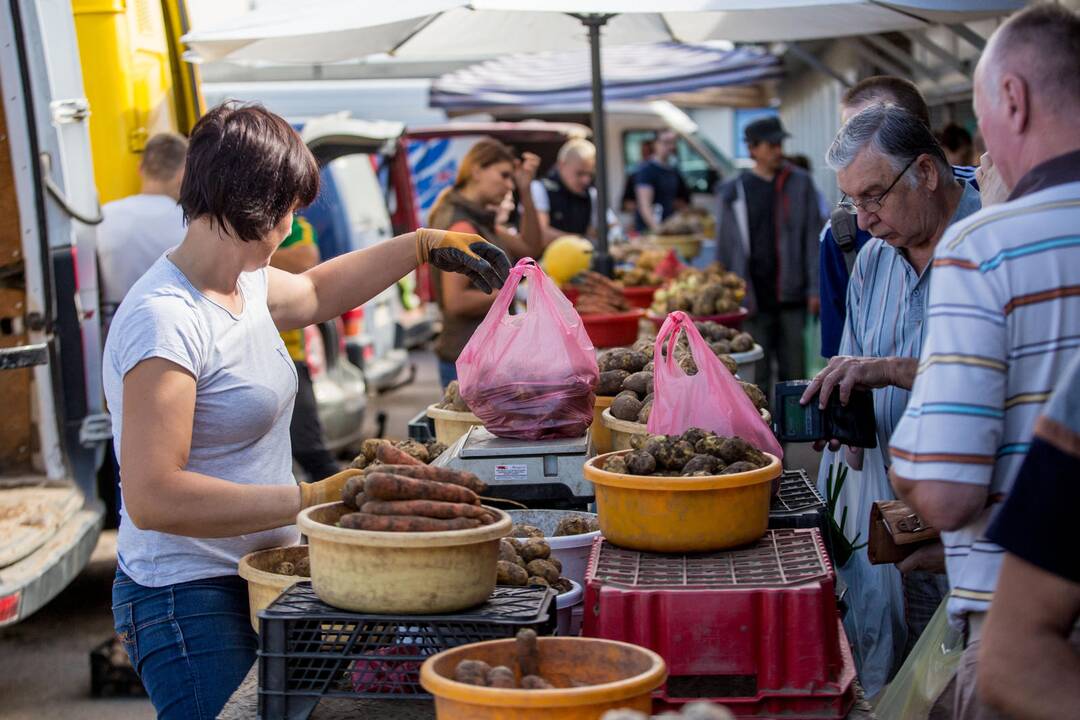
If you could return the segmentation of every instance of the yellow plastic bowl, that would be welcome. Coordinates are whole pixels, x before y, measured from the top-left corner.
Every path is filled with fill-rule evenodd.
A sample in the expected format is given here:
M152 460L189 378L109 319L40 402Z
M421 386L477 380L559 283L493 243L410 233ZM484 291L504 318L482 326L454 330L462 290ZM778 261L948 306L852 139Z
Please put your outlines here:
M238 574L248 582L249 616L253 627L257 633L259 629L257 612L272 603L284 590L297 582L306 581L308 577L278 574L271 570L283 561L295 563L308 556L308 545L298 545L294 546L273 548L253 552L242 557L238 564Z
M597 720L608 710L619 708L635 709L650 715L652 703L651 693L665 681L667 672L664 660L655 652L627 643L602 639L571 637L540 637L539 641L540 673L557 687L550 690L505 689L476 686L457 682L452 679L457 664L464 659L483 660L492 666L501 665L516 669L516 645L513 639L482 642L462 646L441 652L428 658L421 667L420 680L422 687L435 697L436 717L441 720ZM571 687L572 680L588 684L581 687Z
M512 525L509 515L498 509L488 508L500 518L493 524L465 530L430 532L373 532L337 527L336 522L350 510L339 501L305 509L298 516L297 527L309 538L312 586L319 598L332 606L352 611L381 614L431 614L455 612L483 603L493 592L496 582L499 539L510 534Z
M698 477L653 477L608 472L603 469L608 459L625 454L629 451L619 451L591 458L584 466L585 478L594 484L599 522L604 537L616 545L629 549L651 552L702 552L720 550L743 545L762 537L767 529L772 483L782 472L781 460L769 454L770 462L766 467L743 473Z
M482 422L474 413L449 410L441 408L434 404L427 407L427 416L434 421L436 440L445 445L450 446L469 431L472 426L482 426Z

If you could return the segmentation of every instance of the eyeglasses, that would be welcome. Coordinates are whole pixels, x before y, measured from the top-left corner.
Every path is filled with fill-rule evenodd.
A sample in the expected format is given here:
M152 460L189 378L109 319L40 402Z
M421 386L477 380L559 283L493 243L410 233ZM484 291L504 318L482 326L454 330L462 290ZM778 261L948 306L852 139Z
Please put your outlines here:
M888 194L896 185L919 156L912 158L885 191L875 198L869 198L861 200L857 200L849 199L846 192L836 206L853 215L860 209L868 213L876 213L881 209L884 199Z

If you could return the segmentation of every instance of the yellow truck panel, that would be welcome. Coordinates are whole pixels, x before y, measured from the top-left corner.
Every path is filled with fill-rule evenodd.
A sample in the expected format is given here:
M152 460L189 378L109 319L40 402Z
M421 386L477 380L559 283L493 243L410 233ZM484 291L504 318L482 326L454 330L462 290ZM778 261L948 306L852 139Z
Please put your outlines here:
M155 133L167 131L188 132L200 109L198 80L192 65L180 61L177 29L185 22L183 0L73 0L72 4L83 73L83 81L91 112L89 126L96 182L100 202L104 203L139 192L138 164L146 141Z

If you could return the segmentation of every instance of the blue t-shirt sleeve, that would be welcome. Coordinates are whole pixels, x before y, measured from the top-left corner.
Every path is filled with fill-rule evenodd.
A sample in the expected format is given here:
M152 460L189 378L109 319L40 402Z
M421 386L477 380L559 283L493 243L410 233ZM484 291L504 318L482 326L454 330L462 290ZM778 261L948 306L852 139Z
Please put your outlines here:
M819 256L820 284L819 290L821 307L820 321L821 325L821 355L829 359L838 353L844 326L846 311L846 299L849 276L843 253L835 241L830 224L826 224L821 237L821 244Z
M635 187L643 185L651 187L655 190L658 185L658 181L657 177L658 169L653 163L646 163L634 176L634 181Z

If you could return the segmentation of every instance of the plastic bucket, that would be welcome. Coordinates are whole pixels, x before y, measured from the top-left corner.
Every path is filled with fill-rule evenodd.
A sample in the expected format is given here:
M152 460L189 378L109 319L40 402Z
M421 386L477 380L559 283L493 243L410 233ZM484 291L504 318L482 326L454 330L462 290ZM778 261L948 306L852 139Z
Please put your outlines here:
M612 450L612 443L611 434L608 428L602 423L602 415L604 411L610 407L614 400L614 396L600 396L595 396L593 422L591 426L591 438L597 454L603 454Z
M594 539L600 535L600 531L568 536L552 536L558 524L565 517L581 516L591 518L597 517L594 513L566 510L512 510L507 512L514 524L524 524L536 527L544 533L546 541L551 549L551 555L559 560L562 565L562 576L582 585L585 585L585 578L589 557Z
M650 650L627 643L593 638L569 637L539 637L540 673L557 687L550 690L507 689L475 686L454 681L452 677L459 662L466 659L482 660L492 666L501 665L516 668L516 642L512 639L490 641L459 646L432 656L421 665L420 681L423 688L435 697L436 717L440 720L597 720L609 709L626 708L650 714L652 706L651 693L666 681L667 671L663 658ZM572 688L572 682L588 684Z
M632 307L645 309L650 308L654 300L654 295L660 286L640 286L638 287L623 287L623 295Z
M500 518L493 524L465 530L426 532L377 532L338 527L336 523L348 510L341 501L307 508L298 515L297 526L309 538L312 586L319 598L332 606L358 612L382 614L437 614L466 609L484 602L495 589L499 539L510 534L512 522L504 511L488 508Z
M450 446L469 431L472 426L482 426L482 422L474 413L449 410L440 408L433 404L427 408L427 416L434 421L436 440L445 445Z
M556 635L564 637L578 636L581 630L579 617L577 627L575 627L574 616L574 609L583 603L583 585L571 579L573 587L570 591L560 594L556 597L557 613L557 622Z
M582 322L595 348L621 347L631 345L635 342L638 336L638 324L646 312L642 309L638 308L627 312L611 314L591 314L581 315Z
M603 468L608 459L626 453L622 451L592 458L585 463L584 475L594 485L600 525L605 538L616 545L633 550L668 553L717 551L739 546L761 538L767 528L773 481L782 471L780 459L766 453L771 462L765 467L742 473L697 477L655 477L606 472Z
M280 574L270 571L284 561L295 563L309 555L308 545L291 546L266 549L253 552L242 557L238 564L238 575L247 581L248 589L250 622L257 633L259 629L257 613L268 606L286 589L297 582L306 581L307 577Z
M740 379L749 383L753 383L756 378L756 369L759 363L764 357L763 347L759 344L755 343L753 347L750 351L739 353L731 353L730 356L737 364L737 373Z

